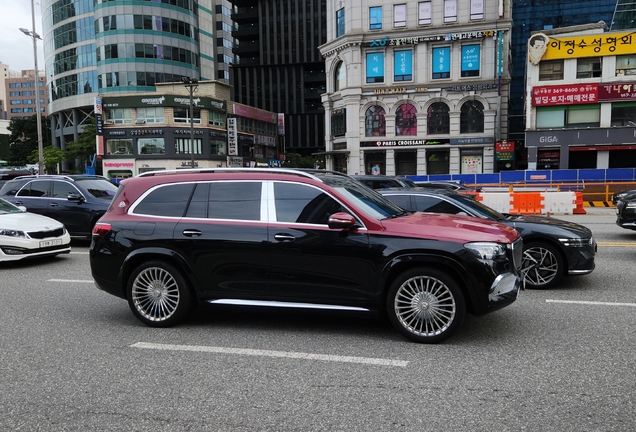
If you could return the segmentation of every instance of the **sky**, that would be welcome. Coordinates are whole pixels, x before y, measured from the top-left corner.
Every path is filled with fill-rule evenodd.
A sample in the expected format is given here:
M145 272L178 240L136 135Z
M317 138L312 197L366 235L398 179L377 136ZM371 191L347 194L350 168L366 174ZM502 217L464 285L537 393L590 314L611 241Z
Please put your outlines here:
M18 28L25 28L29 30L33 30L31 6L31 0L0 0L0 62L8 66L12 70L19 71L23 70L34 69L33 40L21 32ZM35 0L35 18L36 16L35 29L36 33L42 35L41 4L39 0ZM38 52L38 68L44 71L44 64L43 45L41 40L38 40L37 46Z

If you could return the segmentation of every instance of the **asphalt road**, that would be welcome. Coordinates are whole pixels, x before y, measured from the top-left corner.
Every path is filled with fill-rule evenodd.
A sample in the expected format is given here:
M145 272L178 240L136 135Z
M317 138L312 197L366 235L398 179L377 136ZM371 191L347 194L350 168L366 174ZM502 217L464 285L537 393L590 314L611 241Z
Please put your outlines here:
M80 430L153 431L630 431L636 429L636 270L636 233L616 227L613 209L593 208L585 215L559 216L591 227L599 244L596 269L591 275L570 278L556 290L525 290L513 305L488 316L468 318L458 333L444 344L431 346L409 343L380 318L352 315L202 307L188 323L167 330L144 327L132 315L126 302L95 289L90 279L87 242L74 244L72 254L40 262L0 265L0 368L0 431L76 431Z

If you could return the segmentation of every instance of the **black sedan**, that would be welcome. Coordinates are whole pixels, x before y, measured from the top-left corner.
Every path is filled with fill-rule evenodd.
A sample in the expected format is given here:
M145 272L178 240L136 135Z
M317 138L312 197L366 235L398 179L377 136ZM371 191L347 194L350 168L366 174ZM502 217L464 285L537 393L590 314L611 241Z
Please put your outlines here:
M556 218L531 215L518 215L502 214L474 199L451 191L439 190L393 188L378 190L384 196L406 210L440 213L462 214L495 220L513 227L520 233L524 241L523 268L526 286L530 288L549 288L557 285L564 275L579 275L591 273L595 267L594 261L597 246L590 229L581 225Z
M616 202L616 206L617 218L616 224L621 227L627 229L636 230L636 194L634 195L628 195L618 199Z
M627 189L629 190L624 190L617 192L612 195L612 201L614 205L617 205L619 200L626 198L631 198L635 196L636 196L636 189Z

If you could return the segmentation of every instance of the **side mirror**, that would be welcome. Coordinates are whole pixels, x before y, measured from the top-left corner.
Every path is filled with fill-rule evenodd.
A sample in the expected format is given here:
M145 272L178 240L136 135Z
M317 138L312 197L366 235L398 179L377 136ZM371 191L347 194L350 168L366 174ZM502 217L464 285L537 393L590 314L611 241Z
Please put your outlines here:
M17 207L24 212L27 212L27 208L24 206L20 206L22 205L18 206Z
M67 200L69 201L78 202L83 202L84 200L82 196L76 193L71 193L67 196Z
M358 227L357 221L356 221L355 217L348 213L344 212L338 212L329 216L328 223L329 228L334 229L338 229L353 228Z

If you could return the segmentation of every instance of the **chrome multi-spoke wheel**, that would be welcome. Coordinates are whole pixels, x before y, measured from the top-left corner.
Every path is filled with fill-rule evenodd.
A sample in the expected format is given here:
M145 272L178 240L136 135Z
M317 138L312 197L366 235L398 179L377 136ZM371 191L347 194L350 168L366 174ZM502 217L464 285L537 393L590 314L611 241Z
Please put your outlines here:
M185 280L179 271L169 264L159 261L142 264L134 271L130 279L128 294L129 304L134 314L143 322L148 325L163 327L173 325L184 318L192 304L192 299Z
M391 321L406 337L417 342L432 343L440 342L451 336L463 320L465 313L465 306L463 297L455 282L443 273L433 269L422 269L411 270L405 273L395 281L389 293L387 301L387 308Z
M530 288L548 288L553 286L561 280L564 271L563 260L558 252L553 246L546 244L536 244L530 243L524 247L522 266L522 270L524 275L526 286Z

